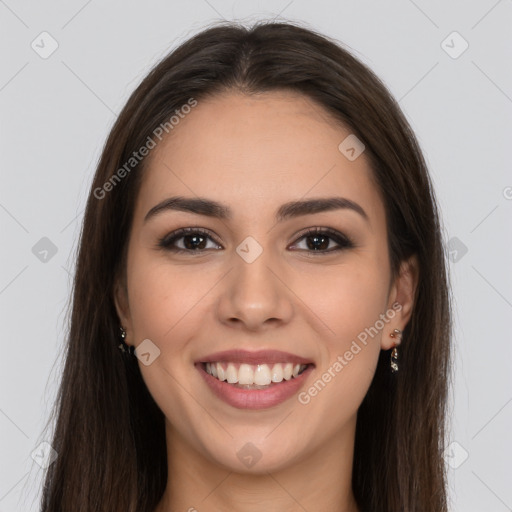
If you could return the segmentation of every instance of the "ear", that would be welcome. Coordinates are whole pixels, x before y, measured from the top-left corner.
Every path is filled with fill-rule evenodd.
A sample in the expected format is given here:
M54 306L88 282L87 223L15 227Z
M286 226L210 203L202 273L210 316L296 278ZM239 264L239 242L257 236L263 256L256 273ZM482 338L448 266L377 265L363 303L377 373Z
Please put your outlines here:
M380 347L384 350L388 350L399 344L401 339L400 335L394 338L390 336L394 329L404 330L411 317L415 301L417 287L419 279L419 264L417 256L414 254L409 259L402 262L397 276L391 286L389 295L388 310L395 311L395 315L386 325L386 331L384 329Z
M126 330L127 336L126 342L128 341L129 335L132 331L131 326L131 319L130 312L127 289L125 281L120 279L117 279L114 286L114 302L121 326Z

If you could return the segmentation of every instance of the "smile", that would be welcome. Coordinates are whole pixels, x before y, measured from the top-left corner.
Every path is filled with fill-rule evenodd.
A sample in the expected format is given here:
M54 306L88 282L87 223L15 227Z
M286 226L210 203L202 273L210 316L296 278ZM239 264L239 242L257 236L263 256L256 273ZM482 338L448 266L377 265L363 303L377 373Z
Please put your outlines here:
M305 383L315 366L311 360L286 352L271 350L252 352L244 350L230 350L212 354L196 361L195 365L213 396L218 398L229 405L239 409L264 409L274 407L290 399L298 393Z
M205 365L205 371L210 375L222 382L225 381L230 384L243 386L247 389L260 389L265 388L273 383L277 383L297 377L309 366L305 364L282 363L266 364L253 364L226 362L207 362Z

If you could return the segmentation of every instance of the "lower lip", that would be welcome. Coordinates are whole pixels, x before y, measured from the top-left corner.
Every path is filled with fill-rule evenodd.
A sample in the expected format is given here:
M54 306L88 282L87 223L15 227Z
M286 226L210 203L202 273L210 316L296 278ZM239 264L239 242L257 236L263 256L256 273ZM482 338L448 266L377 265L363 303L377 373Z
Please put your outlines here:
M292 377L289 381L284 380L280 383L277 383L264 389L245 389L236 387L224 381L219 380L206 372L202 363L197 363L196 366L203 377L205 381L216 396L233 407L240 409L264 409L273 407L280 404L297 393L300 388L305 382L309 374L313 370L313 365L309 365L298 377Z

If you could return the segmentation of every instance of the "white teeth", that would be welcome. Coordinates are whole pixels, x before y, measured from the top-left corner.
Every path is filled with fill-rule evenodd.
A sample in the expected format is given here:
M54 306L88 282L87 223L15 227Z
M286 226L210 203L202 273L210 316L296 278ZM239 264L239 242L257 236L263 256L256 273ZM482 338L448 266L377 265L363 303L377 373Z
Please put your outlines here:
M253 384L254 382L254 373L250 365L246 364L241 364L238 373L238 383L241 384Z
M293 365L292 363L288 363L284 366L283 371L283 375L285 380L289 380L292 378L293 370Z
M272 369L272 382L278 383L282 381L283 379L283 368L281 364L274 364L273 368Z
M212 367L213 365L216 369L217 374L216 377L221 381L227 380L226 379L226 373L220 363L212 363Z
M238 371L232 363L229 363L227 367L226 374L226 378L228 383L237 383L239 379Z
M231 384L236 384L249 386L253 385L258 386L267 386L273 383L277 383L297 377L308 365L288 363L274 363L271 369L267 364L252 365L243 363L237 366L233 363L211 362L205 364L205 368L206 372L221 381L226 381Z
M256 369L254 372L254 384L261 385L268 385L272 382L269 367L265 363L261 365L257 365Z

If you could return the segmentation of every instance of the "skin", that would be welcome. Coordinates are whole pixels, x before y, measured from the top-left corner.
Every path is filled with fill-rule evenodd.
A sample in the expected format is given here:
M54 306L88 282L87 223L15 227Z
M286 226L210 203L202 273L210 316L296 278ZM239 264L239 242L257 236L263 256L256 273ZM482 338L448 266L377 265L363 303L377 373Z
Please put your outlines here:
M137 199L127 256L126 279L116 287L116 308L127 333L127 343L136 345L149 338L162 352L149 366L138 362L148 389L165 415L169 481L156 512L197 510L280 511L312 510L357 512L351 486L351 476L357 411L373 378L380 350L388 350L399 340L389 337L394 328L403 330L411 316L419 266L415 257L403 263L399 277L391 279L384 206L364 153L351 162L337 148L351 132L304 96L290 92L269 92L253 96L231 91L200 102L152 153ZM213 352L234 348L283 350L311 359L316 365L300 392L309 388L351 345L359 335L397 302L402 307L384 326L321 391L304 405L295 396L274 407L256 411L236 409L213 396L193 362ZM355 201L366 211L369 221L348 208L296 217L276 224L273 214L284 202L337 195ZM161 201L175 195L213 199L233 209L232 220L221 220L187 212L165 211L144 222L145 213ZM180 254L158 247L158 240L181 227L200 227L212 232L200 254ZM356 245L336 252L314 253L301 235L304 228L329 227L347 235ZM264 250L256 260L248 264L235 250L247 236L252 236ZM255 445L263 456L253 467L246 468L236 454L248 441ZM328 249L339 246L331 237ZM183 237L175 242L183 249Z

